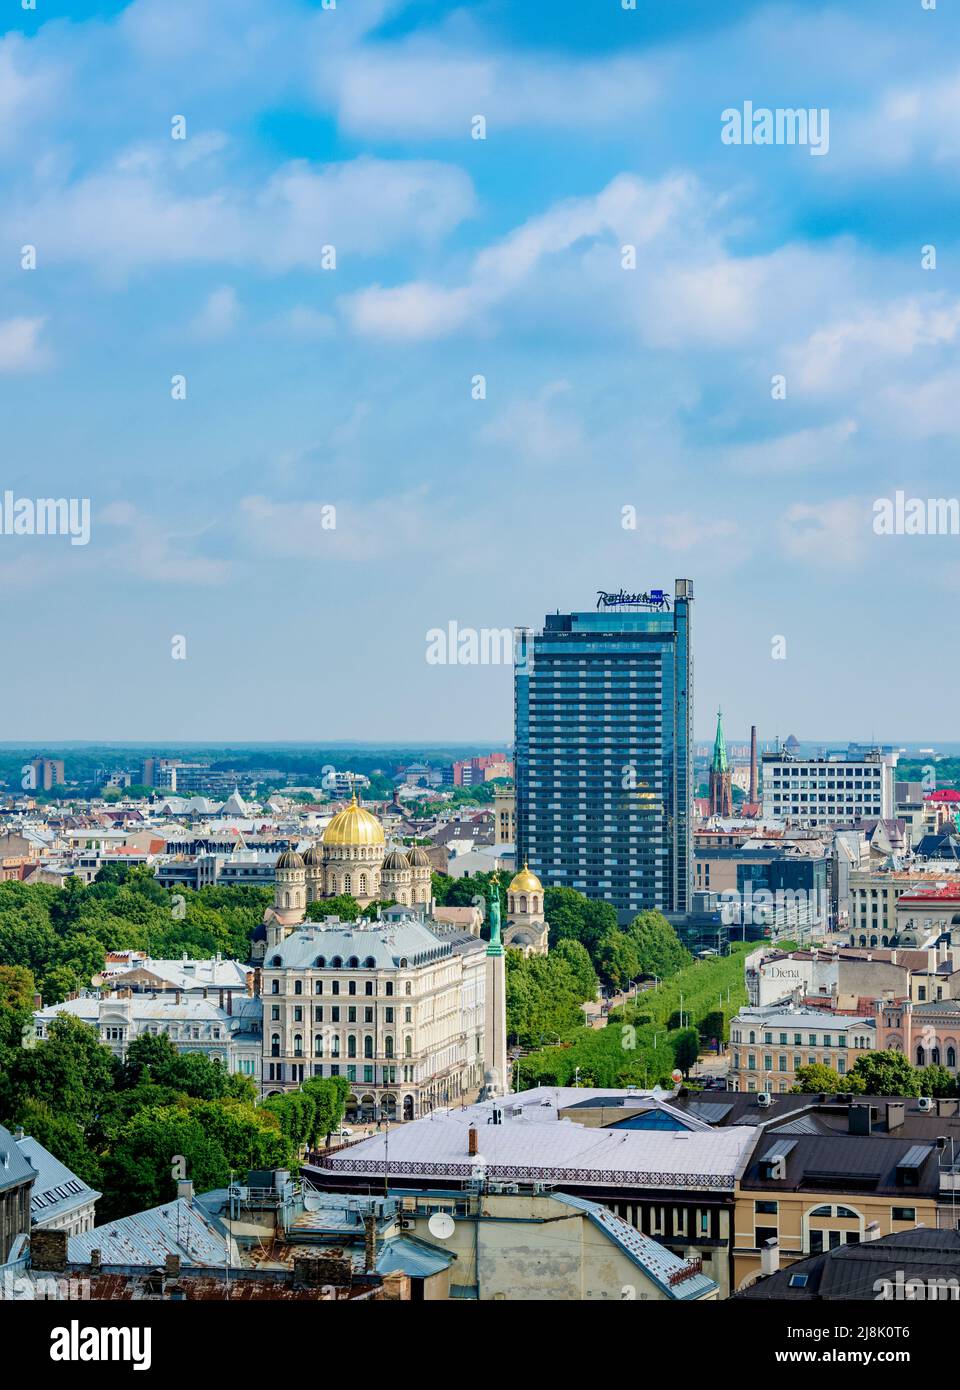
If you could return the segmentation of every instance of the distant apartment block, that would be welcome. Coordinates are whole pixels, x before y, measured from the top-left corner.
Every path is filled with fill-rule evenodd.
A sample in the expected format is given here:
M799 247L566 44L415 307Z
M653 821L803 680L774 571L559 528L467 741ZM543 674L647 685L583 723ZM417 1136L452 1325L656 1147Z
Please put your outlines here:
M64 761L41 757L33 758L29 765L32 773L33 783L33 789L45 791L50 791L56 786L65 785Z

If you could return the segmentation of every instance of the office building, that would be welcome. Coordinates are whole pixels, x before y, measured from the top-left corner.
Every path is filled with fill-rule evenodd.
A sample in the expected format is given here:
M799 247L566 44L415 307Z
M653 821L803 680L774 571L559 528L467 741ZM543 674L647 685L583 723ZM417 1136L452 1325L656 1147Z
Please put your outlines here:
M640 594L600 593L596 610L547 615L542 631L518 629L515 654L515 685L517 862L527 864L546 886L565 886L614 904L623 923L645 908L685 912L689 902L692 853L690 840L692 699L691 580L676 580L674 601L660 589Z
M764 818L782 819L804 827L819 827L835 825L859 825L866 820L889 819L893 814L893 772L897 759L897 753L886 754L877 751L855 755L839 755L827 757L804 757L783 751L762 754L762 813Z

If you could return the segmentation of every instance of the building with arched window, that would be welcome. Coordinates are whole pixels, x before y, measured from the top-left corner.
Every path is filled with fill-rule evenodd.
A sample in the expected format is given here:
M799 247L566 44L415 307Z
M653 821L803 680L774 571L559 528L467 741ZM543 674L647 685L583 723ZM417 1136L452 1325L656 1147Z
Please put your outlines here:
M339 895L353 895L362 907L377 900L392 901L404 907L427 906L432 898L431 864L420 847L387 850L383 828L378 818L359 804L355 796L347 807L332 817L319 842L310 846L303 855L291 850L280 855L275 868L274 904L264 912L265 944L258 948L265 953L305 920L309 905Z
M396 906L375 922L345 923L334 917L316 923L306 922L269 942L263 962L263 993L269 1007L270 1028L265 1038L262 1091L269 1095L298 1087L308 1076L344 1076L350 1084L347 1119L412 1119L441 1106L477 1099L485 1072L486 942L471 933L440 926L423 913Z

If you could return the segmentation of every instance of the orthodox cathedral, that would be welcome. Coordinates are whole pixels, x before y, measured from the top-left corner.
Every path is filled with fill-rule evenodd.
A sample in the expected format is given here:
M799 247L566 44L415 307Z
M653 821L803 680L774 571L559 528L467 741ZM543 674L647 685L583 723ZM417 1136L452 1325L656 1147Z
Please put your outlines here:
M332 818L319 841L302 855L292 849L281 854L276 863L274 903L264 914L267 941L277 943L304 920L309 903L343 894L354 896L362 908L374 901L393 901L404 907L429 906L432 900L431 866L423 849L417 846L387 851L383 828L376 816L359 805L355 796L347 807ZM548 947L548 925L543 918L544 889L538 877L525 866L508 886L508 918L503 934L503 946L521 949L525 955L546 954Z

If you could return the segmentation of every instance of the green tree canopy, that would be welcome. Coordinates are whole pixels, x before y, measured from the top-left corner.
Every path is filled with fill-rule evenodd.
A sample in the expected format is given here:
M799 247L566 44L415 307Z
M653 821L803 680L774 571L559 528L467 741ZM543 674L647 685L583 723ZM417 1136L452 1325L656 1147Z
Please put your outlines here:
M856 1077L863 1085L863 1092L868 1095L887 1096L917 1096L922 1094L920 1073L908 1061L902 1053L890 1050L862 1053L845 1079L845 1084ZM846 1089L854 1089L848 1085Z
M640 973L667 979L691 963L692 957L679 940L675 929L659 911L650 910L639 913L632 921L627 930L636 948Z

